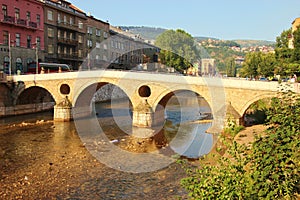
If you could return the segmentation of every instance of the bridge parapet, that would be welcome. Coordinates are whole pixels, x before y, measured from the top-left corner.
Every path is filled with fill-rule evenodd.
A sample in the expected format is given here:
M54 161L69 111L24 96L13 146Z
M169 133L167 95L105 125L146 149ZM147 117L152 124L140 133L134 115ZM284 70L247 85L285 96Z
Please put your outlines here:
M137 108L143 98L138 91L141 86L147 86L152 90L151 94L146 98L150 108L155 112L157 104L166 96L175 91L182 90L188 90L196 93L203 97L212 108L213 112L216 112L223 106L230 103L235 110L242 116L248 106L259 99L276 95L280 88L279 82L252 81L237 79L223 79L215 78L183 76L171 74L163 74L125 71L105 70L89 71L45 74L19 75L6 77L10 80L16 82L24 82L25 87L24 89L35 86L46 89L53 97L57 105L64 101L67 96L73 108L81 93L94 83L96 89L107 83L115 85L121 88L131 101L133 108ZM299 83L291 84L283 83L284 86L289 86L292 91L296 92L300 91ZM218 94L212 96L212 93L219 93L220 91L224 92L225 97L216 101ZM142 117L141 111L138 119L145 119L153 115L153 113L146 117ZM66 118L71 118L68 113ZM149 120L147 124L153 124ZM214 101L219 105L214 105ZM89 107L89 102L85 105Z

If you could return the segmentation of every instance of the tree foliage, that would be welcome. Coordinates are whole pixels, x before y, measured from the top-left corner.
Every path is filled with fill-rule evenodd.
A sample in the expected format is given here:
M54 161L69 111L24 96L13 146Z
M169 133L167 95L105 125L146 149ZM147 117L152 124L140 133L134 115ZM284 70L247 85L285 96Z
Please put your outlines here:
M300 72L300 29L298 29L292 33L291 29L282 32L281 35L276 38L276 43L275 54L271 53L266 54L259 52L251 52L247 54L246 53L245 62L242 67L241 71L243 76L254 77L263 76L268 77L272 77L275 75L280 75L284 77L293 75L296 72ZM289 43L293 37L293 48L289 48Z
M299 198L300 188L300 101L300 97L290 93L281 93L278 98L274 98L268 113L268 123L269 127L266 132L257 137L250 148L233 142L227 151L229 156L220 158L217 165L205 165L195 169L187 168L188 177L181 180L183 187L189 191L189 195L195 199L295 199Z
M161 48L160 54L159 56L162 63L168 66L173 67L178 71L182 71L186 69L190 66L196 61L201 58L199 56L200 54L195 45L193 37L189 34L182 30L179 29L175 31L173 30L168 30L164 32L156 38L155 45Z

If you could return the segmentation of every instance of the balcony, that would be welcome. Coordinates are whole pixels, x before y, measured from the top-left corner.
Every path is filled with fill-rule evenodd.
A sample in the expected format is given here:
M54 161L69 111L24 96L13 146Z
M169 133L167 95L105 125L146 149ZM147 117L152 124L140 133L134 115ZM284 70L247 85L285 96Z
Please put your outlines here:
M0 23L8 24L17 26L30 29L36 30L38 27L37 23L35 22L28 21L24 19L17 18L10 16L4 16L0 17Z
M71 60L78 60L79 59L77 55L74 53L75 54L70 54L58 53L57 55L58 59Z
M58 43L70 45L76 46L78 44L78 40L71 39L67 38L58 38Z
M67 29L76 30L78 29L77 25L68 23L69 22L57 21L57 26L60 27Z

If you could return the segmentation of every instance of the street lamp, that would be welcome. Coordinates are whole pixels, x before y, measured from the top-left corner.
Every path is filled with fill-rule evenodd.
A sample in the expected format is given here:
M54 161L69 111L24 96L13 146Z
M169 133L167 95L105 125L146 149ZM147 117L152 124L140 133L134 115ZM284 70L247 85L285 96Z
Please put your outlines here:
M9 42L8 40L9 54L9 76L11 76L12 66L11 68L12 62L12 56L11 49L11 45L10 32L8 36L9 38L8 37Z
M35 46L35 50L36 64L36 74L38 74L38 38L36 38Z

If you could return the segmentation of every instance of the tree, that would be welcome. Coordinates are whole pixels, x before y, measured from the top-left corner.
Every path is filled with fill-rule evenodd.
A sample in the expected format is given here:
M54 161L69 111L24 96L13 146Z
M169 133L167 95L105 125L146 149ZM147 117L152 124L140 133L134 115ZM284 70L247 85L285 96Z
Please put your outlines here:
M270 77L274 76L274 72L276 63L276 59L274 54L272 53L269 53L265 54L260 54L261 58L261 62L258 67L257 69L257 73L262 76L266 77Z
M173 30L167 30L157 37L155 44L157 46L161 49L159 57L160 57L162 63L174 68L179 71L181 72L191 66L196 60L200 58L199 56L200 54L195 45L193 37L189 34L182 30L179 29L175 31Z
M235 59L233 58L229 58L227 59L226 60L226 73L228 77L235 77L236 75L236 66Z
M242 76L247 77L253 78L257 78L258 77L258 73L257 68L258 70L259 65L261 62L261 52L253 52L246 54L245 61L242 66L241 71Z

